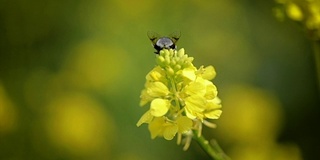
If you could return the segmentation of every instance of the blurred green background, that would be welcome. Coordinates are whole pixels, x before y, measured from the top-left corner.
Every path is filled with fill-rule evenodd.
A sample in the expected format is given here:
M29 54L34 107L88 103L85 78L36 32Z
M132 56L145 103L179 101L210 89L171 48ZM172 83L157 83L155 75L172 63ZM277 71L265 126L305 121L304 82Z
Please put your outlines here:
M210 139L215 138L233 160L248 160L319 159L320 141L319 136L320 104L311 44L297 24L289 21L278 22L272 13L272 9L275 5L274 1L258 1L239 0L217 1L174 1L164 0L160 1L98 0L86 1L80 0L54 1L30 0L0 0L0 160L36 159L83 160L98 160L109 159L122 160L209 159L194 141L188 151L182 151L182 146L177 146L175 141L167 141L161 138L151 139L146 124L137 129L135 124L148 107L139 108L139 97L145 81L145 76L155 65L154 51L146 34L149 29L165 35L177 30L181 30L181 38L178 43L178 48L184 48L189 55L195 58L194 62L197 67L201 65L213 65L217 71L217 76L214 82L217 86L223 105L223 113L220 119L215 121L218 125L217 129L204 128L204 135Z

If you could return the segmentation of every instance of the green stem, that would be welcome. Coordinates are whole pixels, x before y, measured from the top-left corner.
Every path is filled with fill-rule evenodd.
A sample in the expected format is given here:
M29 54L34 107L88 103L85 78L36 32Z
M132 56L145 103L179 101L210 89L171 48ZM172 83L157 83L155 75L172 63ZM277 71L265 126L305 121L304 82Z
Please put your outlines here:
M205 139L201 134L200 138L198 135L198 131L197 130L193 130L194 135L193 138L194 139L197 141L202 148L212 159L217 160L230 160L230 159L223 151L216 141L212 141L214 142L210 145L209 141Z
M176 86L173 78L169 78L170 80L171 86L173 90L174 91L172 91L174 95L175 105L175 110L180 110L180 106L181 106L178 99Z
M316 70L318 85L318 90L320 93L320 41L315 41L313 42L314 54L315 62Z

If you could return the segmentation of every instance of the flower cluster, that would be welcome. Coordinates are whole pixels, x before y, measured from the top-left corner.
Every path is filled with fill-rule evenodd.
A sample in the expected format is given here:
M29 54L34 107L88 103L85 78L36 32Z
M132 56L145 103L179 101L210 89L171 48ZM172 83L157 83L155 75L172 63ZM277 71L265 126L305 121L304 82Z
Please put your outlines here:
M294 21L298 22L304 26L308 33L311 37L312 38L316 40L320 40L320 1L318 0L276 0L279 5L274 10L276 15L279 19L283 19L286 16L290 19Z
M137 124L137 127L144 123L148 123L148 128L151 134L151 138L154 138L158 136L163 137L167 140L172 140L178 134L178 144L180 144L182 135L186 138L185 150L187 149L193 135L192 130L196 130L201 135L202 123L210 127L215 127L215 124L209 122L205 119L218 119L222 113L221 108L220 100L217 96L217 87L210 81L215 77L216 73L212 66L196 68L192 63L194 57L188 57L183 48L177 51L175 50L169 50L163 49L156 58L157 66L147 74L146 79L145 88L142 90L140 98L141 98L140 105L143 106L150 103L150 108L140 119Z

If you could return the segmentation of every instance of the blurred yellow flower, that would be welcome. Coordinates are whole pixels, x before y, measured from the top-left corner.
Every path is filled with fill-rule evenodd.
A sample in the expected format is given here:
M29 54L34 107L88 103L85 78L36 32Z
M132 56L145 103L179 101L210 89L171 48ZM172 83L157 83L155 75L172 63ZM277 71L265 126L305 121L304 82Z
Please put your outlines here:
M299 6L294 3L289 3L287 6L287 11L286 9L288 17L290 17L292 20L299 21L303 20L303 14Z
M114 88L121 78L124 71L129 63L128 59L124 50L113 46L107 46L97 40L87 40L80 43L71 48L69 55L66 60L62 74L61 74L66 80L69 84L75 87L82 88L89 88L105 92L106 90L110 92L113 90L116 91ZM119 58L123 64L119 63L119 61L114 61Z
M299 147L293 144L279 144L277 141L277 137L280 130L283 118L282 108L279 101L276 96L265 90L245 85L241 85L237 86L231 86L226 92L224 99L224 108L225 114L218 122L220 127L217 133L221 139L219 140L224 140L225 143L232 144L227 154L233 159L240 160L266 160L273 159L280 160L285 159L300 160L301 158Z
M0 82L0 135L12 132L17 127L17 123L18 119L17 112L16 108L13 103L8 96L4 88Z
M316 40L320 39L320 1L316 0L276 0L276 2L280 5L274 9L275 13L275 16L282 20L285 14L289 19L299 22L308 32L307 32L309 36L310 36Z
M115 128L112 117L105 111L104 111L102 106L89 97L83 94L77 93L79 94L68 94L59 98L54 99L48 106L46 124L48 135L52 143L57 147L62 148L70 154L75 155L82 156L93 155L102 152L107 153L110 148L115 135Z
M308 20L307 19L306 24L307 28L308 28L312 30L319 29L320 27L320 2L317 4L310 4L308 7L309 12L310 10L310 16Z

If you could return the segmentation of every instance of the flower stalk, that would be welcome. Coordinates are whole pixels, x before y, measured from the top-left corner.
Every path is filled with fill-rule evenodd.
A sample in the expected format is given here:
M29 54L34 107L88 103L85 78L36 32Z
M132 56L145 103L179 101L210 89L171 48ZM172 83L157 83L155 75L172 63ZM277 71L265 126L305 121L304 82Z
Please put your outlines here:
M320 93L320 41L314 41L313 44L314 55L315 61L316 70L318 85L318 90Z
M196 136L198 135L198 131L194 130L194 134L193 138L198 142L201 147L212 159L219 160L231 160L223 151L217 142L218 141L213 140L210 146L209 141L205 139L202 135L200 137Z

